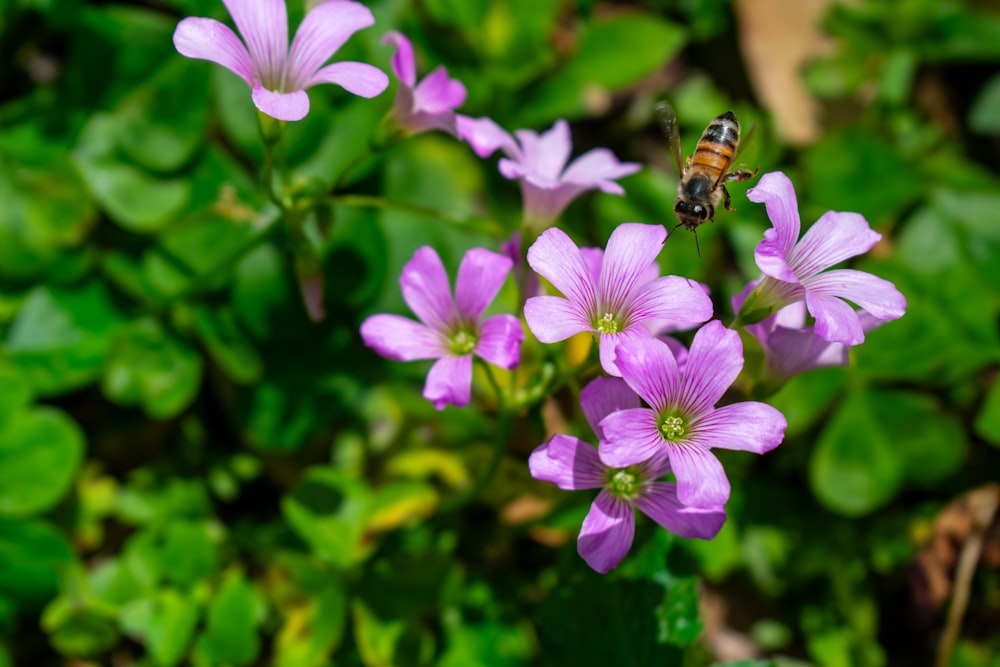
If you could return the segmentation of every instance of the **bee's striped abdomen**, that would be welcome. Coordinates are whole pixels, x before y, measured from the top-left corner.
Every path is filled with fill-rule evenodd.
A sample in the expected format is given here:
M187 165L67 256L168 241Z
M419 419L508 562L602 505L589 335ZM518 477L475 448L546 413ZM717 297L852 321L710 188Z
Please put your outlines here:
M716 182L720 179L730 165L735 155L739 141L740 129L739 124L735 116L730 110L714 119L706 129L698 143L691 161L691 168L701 168L714 175Z

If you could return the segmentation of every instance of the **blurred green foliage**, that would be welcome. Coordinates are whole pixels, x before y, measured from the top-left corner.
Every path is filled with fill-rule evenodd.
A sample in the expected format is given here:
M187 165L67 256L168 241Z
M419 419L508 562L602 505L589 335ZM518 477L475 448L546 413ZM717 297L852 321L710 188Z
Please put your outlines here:
M955 499L1000 477L1000 11L995 2L904 0L828 3L820 25L831 47L810 60L801 79L820 110L821 132L803 145L786 145L776 111L756 95L738 46L748 36L732 0L442 0L369 2L378 23L350 40L336 58L390 66L380 35L397 28L414 40L422 73L444 63L470 90L463 113L490 116L507 128L547 129L557 117L572 121L576 153L597 145L649 167L624 181L628 197L589 196L571 206L561 224L577 239L601 246L615 225L630 220L671 225L676 176L651 112L656 99L670 96L680 116L687 151L709 119L730 106L758 131L742 158L793 177L805 225L829 209L862 212L885 239L857 266L893 281L908 298L907 316L870 333L849 366L797 376L770 399L790 420L787 442L764 458L725 457L734 490L726 529L711 543L687 543L641 521L632 553L612 575L596 576L577 556L572 542L590 500L531 480L524 462L552 419L537 405L526 411L488 481L497 415L491 403L437 412L418 395L428 365L386 363L361 345L357 326L372 312L405 312L396 277L417 246L433 244L451 270L471 246L498 247L519 225L518 188L446 134L428 134L373 154L370 140L393 95L361 100L328 85L310 90L311 114L286 128L284 156L298 192L331 193L330 203L304 224L322 259L326 320L310 322L300 299L290 236L257 184L262 150L250 94L242 81L218 67L178 56L170 40L176 22L185 15L225 16L222 6L187 0L117 3L70 0L2 0L0 18L0 665L100 665L457 666L723 664L727 635L753 648L728 665L931 665L950 596L927 595L928 565L917 554L939 532L932 520ZM733 187L736 211L699 230L703 259L683 233L660 256L665 271L707 282L726 321L728 296L757 275L751 254L768 220ZM994 515L951 666L1000 666L1000 563ZM581 416L569 411L569 429L590 436ZM545 409L572 404L572 386ZM292 2L293 26L305 10Z

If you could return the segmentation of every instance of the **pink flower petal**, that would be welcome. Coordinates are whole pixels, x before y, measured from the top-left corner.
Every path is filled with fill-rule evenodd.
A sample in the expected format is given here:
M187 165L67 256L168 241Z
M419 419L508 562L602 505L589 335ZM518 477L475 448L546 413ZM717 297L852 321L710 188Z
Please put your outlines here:
M642 282L646 279L649 266L659 254L667 237L666 229L661 225L649 225L637 223L625 223L619 225L612 233L606 246L598 288L601 300L601 307L611 312L616 312L629 302L632 294L642 286Z
M580 396L580 405L583 412L594 433L598 435L599 439L603 439L599 423L607 416L618 411L630 409L636 409L640 407L640 398L619 378L612 378L599 376L586 385L582 390Z
M207 60L220 65L240 76L250 86L254 86L254 68L248 52L241 41L229 27L213 19L192 17L184 19L178 23L173 36L173 42L178 52L186 57Z
M285 0L222 0L232 18L249 51L250 58L254 64L257 76L265 88L276 89L281 85L288 53L288 27Z
M520 161L526 173L530 173L543 183L553 187L557 184L568 159L572 148L569 125L565 120L559 119L552 128L541 135L529 130L518 130L515 134L520 145L522 156Z
M837 297L810 292L806 293L806 302L809 312L815 319L814 329L817 335L827 341L838 342L848 346L855 346L865 341L864 331L857 313L848 303Z
M420 321L436 331L447 333L460 319L451 295L447 273L436 251L427 245L416 250L413 257L403 268L400 281L403 298Z
M684 505L702 508L716 508L725 504L730 494L730 485L720 462L709 450L699 446L686 443L672 445L667 448L671 465L677 480L678 497Z
M609 194L621 194L624 190L612 179L618 179L641 170L641 165L636 163L622 163L610 150L603 148L597 148L589 151L580 156L569 165L562 176L563 181L590 185L590 187L598 187Z
M644 493L635 499L635 506L641 511L669 531L683 538L711 539L717 535L725 522L726 517L724 507L704 508L688 507L679 501L675 484L658 482L648 486Z
M634 339L628 344L617 347L615 362L622 376L632 389L655 411L661 412L676 401L680 392L680 376L676 361L670 349L664 342L651 338Z
M586 247L579 249L585 263L588 269L588 273L596 286L600 280L601 268L603 263L604 251L602 248L594 248Z
M355 32L374 24L374 18L370 10L362 4L346 0L327 1L315 5L306 15L298 28L289 53L286 75L288 89L303 89L315 84L315 75L323 65ZM324 77L324 81L339 83L349 90L350 86Z
M520 319L512 315L500 314L486 319L481 323L479 331L479 340L474 353L489 362L501 368L510 370L518 366L520 358L520 345L525 337Z
M863 216L856 213L841 213L830 211L821 216L808 230L789 255L788 261L801 281L847 259L868 252L881 238L881 234L872 230Z
M467 95L465 87L461 82L449 77L447 71L443 66L439 66L423 79L416 87L414 91L414 102L416 109L430 113L440 113L453 110L463 104Z
M591 568L603 575L618 565L630 549L634 536L634 510L627 501L617 498L606 490L602 490L593 503L589 512L582 525L578 540L578 552Z
M595 447L574 437L557 434L533 451L528 462L531 475L536 479L553 483L564 490L577 490L603 487L606 481L606 468L600 463Z
M566 299L560 297L546 296L530 297L526 302L524 308L524 316L529 328L535 337L542 343L553 343L561 341L584 331L593 331L592 327L575 305Z
M742 343L737 332L724 327L720 321L713 320L701 328L694 337L686 364L680 402L691 417L703 414L711 410L737 378L743 367Z
M408 318L389 314L379 314L367 318L361 325L360 332L364 343L385 358L401 361L409 361L422 359L439 358L447 353L447 342L442 334Z
M252 100L258 109L268 115L280 120L291 121L298 121L306 116L310 106L307 94L300 89L289 93L280 93L267 89L258 80L253 87Z
M513 264L509 257L481 248L472 248L464 256L458 271L455 287L455 299L460 315L468 321L477 320L494 299L501 288Z
M599 343L599 353L602 369L611 376L621 377L622 373L618 367L616 361L619 348L624 345L628 345L637 340L645 340L651 338L649 330L639 324L635 324L622 331L612 334L600 334Z
M458 115L456 120L458 135L461 140L466 141L479 157L483 158L487 157L499 149L509 156L520 157L520 151L511 135L501 128L492 120L486 117L475 119L466 116Z
M386 74L377 68L365 63L347 61L334 63L317 70L304 86L307 88L322 83L330 83L340 86L352 94L366 98L372 98L382 93L387 87L389 82ZM347 0L325 0L329 3L339 3Z
M690 439L705 447L747 451L758 454L762 454L775 448L782 442L787 425L784 415L774 407L760 402L741 402L721 407L696 420L692 425Z
M905 312L907 303L905 298L891 282L865 272L849 269L839 269L825 272L809 279L805 284L808 291L816 295L837 296L855 303L878 320L894 320L900 318Z
M713 305L705 286L695 281L677 276L664 276L655 279L634 290L629 309L632 318L637 321L657 320L657 331L665 331L668 325L671 331L689 329L710 319L713 314Z
M600 422L600 432L603 438L599 444L599 455L602 462L611 468L624 468L641 463L656 456L666 444L658 431L656 413L646 408L636 408L623 410L611 413Z
M381 43L389 45L394 45L396 50L391 60L391 65L396 76L403 85L412 89L416 83L416 75L414 51L410 42L400 31L390 31L383 36Z
M441 410L448 404L462 407L468 404L471 396L472 368L472 354L459 356L445 356L438 360L431 369L427 377L423 394L424 398L432 402L437 410Z
M764 203L769 218L776 232L775 238L771 241L776 252L776 256L787 257L798 240L801 228L800 220L797 208L797 200L794 187L789 178L782 172L769 172L760 177L757 185L747 191L747 196L750 201Z
M554 227L544 231L528 250L527 261L533 270L545 278L558 290L581 310L589 313L590 309L597 305L597 287L592 281L589 269L576 245L564 231Z

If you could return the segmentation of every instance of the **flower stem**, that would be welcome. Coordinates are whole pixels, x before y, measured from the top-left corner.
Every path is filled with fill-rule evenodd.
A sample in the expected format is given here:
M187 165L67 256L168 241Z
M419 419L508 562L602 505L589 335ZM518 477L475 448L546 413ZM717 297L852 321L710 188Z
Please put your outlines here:
M451 217L439 210L407 202L394 201L371 195L353 194L342 194L327 196L328 203L361 208L375 208L396 210L437 219L450 225L480 233L497 236L502 234L503 230L496 222L481 218L462 219Z
M497 420L498 426L496 430L490 458L484 470L473 485L457 496L442 504L441 513L449 513L460 509L476 499L492 480L499 468L511 437L513 430L516 413L508 408L506 398L488 363L482 363L488 380L496 393L498 408ZM475 359L477 363L481 363L479 359Z

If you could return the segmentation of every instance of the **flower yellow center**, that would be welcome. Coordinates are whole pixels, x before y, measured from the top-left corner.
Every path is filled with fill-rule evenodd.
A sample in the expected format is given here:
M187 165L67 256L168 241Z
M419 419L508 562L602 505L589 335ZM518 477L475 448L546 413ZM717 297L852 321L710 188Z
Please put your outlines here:
M618 332L620 326L614 314L610 313L604 313L598 320L595 327L598 332L602 334L613 334Z
M616 496L627 499L636 496L640 489L641 482L638 475L630 468L610 471L607 486L608 490Z
M450 341L450 346L453 353L457 355L466 355L473 352L477 343L477 338L474 333L464 329L459 329L452 337Z
M684 436L685 432L684 422L682 418L677 416L666 416L660 423L659 429L663 437L668 440L673 441L679 440Z

